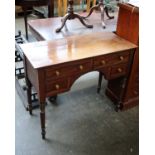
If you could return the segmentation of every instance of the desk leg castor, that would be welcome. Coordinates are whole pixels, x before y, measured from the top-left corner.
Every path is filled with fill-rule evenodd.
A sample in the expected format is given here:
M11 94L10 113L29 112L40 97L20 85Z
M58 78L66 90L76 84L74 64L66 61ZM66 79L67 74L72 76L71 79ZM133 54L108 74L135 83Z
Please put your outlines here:
M121 110L122 108L122 103L117 103L115 107L115 111L117 112Z
M57 95L53 96L52 96L48 98L49 102L53 104L56 104Z
M45 140L46 139L45 134L46 134L45 129L43 132L43 129L41 135L42 133L42 139Z

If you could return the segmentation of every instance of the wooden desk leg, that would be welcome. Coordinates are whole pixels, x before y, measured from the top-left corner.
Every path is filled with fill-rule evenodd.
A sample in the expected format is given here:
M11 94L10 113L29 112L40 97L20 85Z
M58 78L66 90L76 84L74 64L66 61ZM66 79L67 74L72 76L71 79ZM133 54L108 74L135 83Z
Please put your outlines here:
M24 78L26 79L27 89L27 94L28 106L28 110L30 114L31 116L32 114L32 102L31 98L32 92L32 85L29 80L28 78Z
M120 96L117 104L116 105L115 109L117 112L123 108L123 101L125 90L125 89L127 82L127 77L123 77L125 78L123 79L121 87L122 87L120 94Z
M46 135L45 126L45 101L41 102L40 103L40 114L41 128L42 131L41 132L42 136L42 139L45 139L45 133Z

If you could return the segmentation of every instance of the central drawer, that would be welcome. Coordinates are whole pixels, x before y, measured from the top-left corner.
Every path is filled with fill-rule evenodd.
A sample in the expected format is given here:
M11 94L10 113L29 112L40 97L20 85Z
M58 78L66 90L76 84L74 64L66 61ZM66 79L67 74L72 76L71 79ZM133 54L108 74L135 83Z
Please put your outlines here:
M49 81L53 80L53 79L57 80L56 79L67 77L78 74L81 74L85 72L90 72L88 71L92 70L92 59L89 59L85 60L81 60L77 62L72 62L65 64L58 65L54 66L51 68L47 68L45 71L46 80Z

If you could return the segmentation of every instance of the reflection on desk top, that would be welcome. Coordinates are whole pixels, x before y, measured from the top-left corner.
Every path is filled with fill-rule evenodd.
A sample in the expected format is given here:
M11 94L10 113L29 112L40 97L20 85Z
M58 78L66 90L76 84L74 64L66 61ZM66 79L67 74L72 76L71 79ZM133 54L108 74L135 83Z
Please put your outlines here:
M55 32L56 29L61 26L61 21L62 17L49 18L43 19L39 19L28 21L29 29L35 37L39 40L53 40L63 38L67 36L80 35L97 32L111 32L116 30L117 16L118 13L117 12L114 14L115 13L111 14L116 16L115 17L114 19L110 19L109 21L105 15L105 19L106 29L102 28L101 19L101 13L97 13L93 12L91 16L86 20L86 23L93 25L93 28L88 28L83 25L77 18L73 20L67 20L66 25L67 29L65 29L65 27L58 33ZM81 13L81 15L85 16L88 14L86 13Z
M115 34L111 32L101 32L99 33L95 33L79 36L80 35L75 35L70 37L66 37L66 38L53 41L43 41L31 43L23 44L20 45L25 55L30 62L34 68L39 68L48 66L52 65L61 64L61 63L73 61L80 60L97 56L108 54L117 52L136 48L137 46L121 38Z

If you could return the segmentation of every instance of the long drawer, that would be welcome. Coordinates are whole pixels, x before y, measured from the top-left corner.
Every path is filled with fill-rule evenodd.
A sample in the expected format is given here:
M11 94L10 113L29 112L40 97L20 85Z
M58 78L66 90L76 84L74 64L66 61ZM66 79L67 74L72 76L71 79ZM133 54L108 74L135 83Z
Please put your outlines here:
M74 62L63 65L64 64L56 66L51 69L49 68L48 67L45 71L46 80L50 81L51 80L55 79L55 80L59 78L62 78L75 75L78 74L79 74L90 71L91 69L92 71L92 59L88 59L86 60L82 60L78 62Z
M94 69L99 69L104 67L113 65L123 63L127 63L129 60L130 55L129 51L125 51L127 52L121 52L111 55L111 54L109 55L101 56L94 58L94 60L93 65Z

